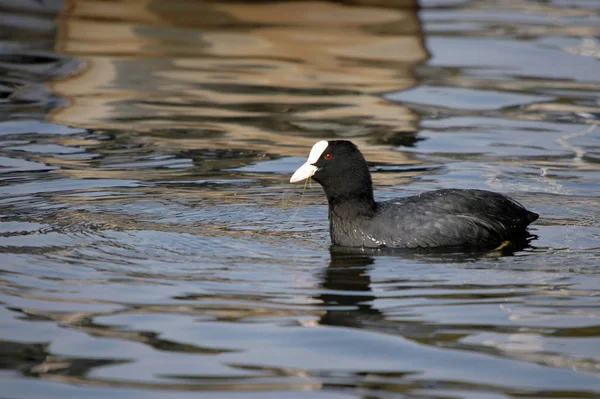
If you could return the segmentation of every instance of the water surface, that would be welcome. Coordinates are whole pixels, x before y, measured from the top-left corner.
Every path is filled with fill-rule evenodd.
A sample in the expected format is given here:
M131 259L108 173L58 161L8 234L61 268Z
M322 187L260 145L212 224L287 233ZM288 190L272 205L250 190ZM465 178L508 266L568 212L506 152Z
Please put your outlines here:
M171 397L350 398L594 398L600 396L600 220L600 131L598 127L600 80L600 9L592 2L422 1L420 11L411 2L176 2L30 1L0 4L0 180L0 374L3 396L13 398ZM303 190L288 183L290 174L303 162L314 141L329 138L351 139L359 145L371 164L378 200L443 188L482 188L509 194L543 216L530 229L538 237L529 248L512 254L482 253L349 252L330 249L325 197L317 184Z

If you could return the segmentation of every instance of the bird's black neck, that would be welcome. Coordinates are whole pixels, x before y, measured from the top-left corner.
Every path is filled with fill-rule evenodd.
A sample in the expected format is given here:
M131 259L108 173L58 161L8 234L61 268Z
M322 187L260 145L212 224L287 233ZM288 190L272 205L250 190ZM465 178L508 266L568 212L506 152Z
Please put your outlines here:
M373 187L371 177L365 162L364 168L356 168L344 179L340 180L334 179L330 179L320 182L324 189L328 201L330 216L332 212L341 215L346 218L351 218L361 216L373 216L376 206L373 193Z
M328 195L329 209L328 216L330 227L330 236L333 244L345 246L356 246L357 241L362 246L365 238L364 226L367 221L374 217L376 208L372 193L370 196L362 197L358 197L354 195L351 197L342 197L330 198Z
M371 217L375 213L376 205L372 192L361 195L355 194L348 196L327 196L329 207L329 212L330 216L335 216L347 218L361 217Z

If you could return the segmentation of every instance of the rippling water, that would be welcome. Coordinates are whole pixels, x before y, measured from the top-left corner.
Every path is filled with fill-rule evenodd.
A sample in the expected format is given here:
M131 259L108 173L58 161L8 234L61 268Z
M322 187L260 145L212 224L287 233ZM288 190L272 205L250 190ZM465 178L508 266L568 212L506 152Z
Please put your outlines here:
M420 10L411 1L319 2L248 2L8 0L0 3L0 356L2 396L14 398L116 398L213 397L308 398L595 398L600 396L600 131L597 127L600 113L600 7L594 1L422 1ZM325 198L318 184L303 190L288 183L289 175L302 163L314 141L335 136L359 143L371 164L378 198L387 199L445 187L490 189L511 195L542 215L530 231L538 236L531 247L513 254L381 252L363 253L330 250Z

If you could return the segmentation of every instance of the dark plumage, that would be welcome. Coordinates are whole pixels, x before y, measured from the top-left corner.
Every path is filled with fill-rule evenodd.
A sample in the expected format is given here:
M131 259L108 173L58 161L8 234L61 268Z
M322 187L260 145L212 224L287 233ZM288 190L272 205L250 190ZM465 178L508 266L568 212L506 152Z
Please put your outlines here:
M330 236L333 244L343 246L377 248L382 247L405 248L427 248L453 246L494 248L507 241L520 242L528 236L526 227L538 218L538 214L528 211L519 203L503 195L483 190L444 189L384 202L374 202L371 176L366 161L356 146L349 141L337 140L317 142L311 151L308 161L295 172L290 181L297 182L310 177L323 186L329 205Z

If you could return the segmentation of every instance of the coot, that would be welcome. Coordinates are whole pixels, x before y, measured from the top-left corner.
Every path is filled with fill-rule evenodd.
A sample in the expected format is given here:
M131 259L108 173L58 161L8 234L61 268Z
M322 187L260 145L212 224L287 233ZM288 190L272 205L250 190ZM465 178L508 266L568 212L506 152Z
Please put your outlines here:
M374 200L372 182L367 162L356 146L350 140L318 141L311 150L307 161L291 177L290 182L295 183L311 178L321 184L325 192L329 206L330 234L332 243L339 246L377 248L385 247L398 248L429 248L450 246L492 248L520 241L529 236L525 228L538 218L538 214L529 211L517 202L501 194L475 189L444 189L378 203Z

